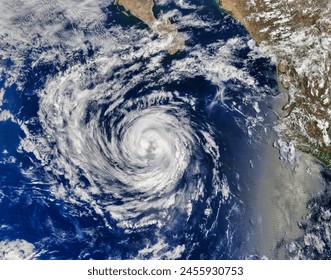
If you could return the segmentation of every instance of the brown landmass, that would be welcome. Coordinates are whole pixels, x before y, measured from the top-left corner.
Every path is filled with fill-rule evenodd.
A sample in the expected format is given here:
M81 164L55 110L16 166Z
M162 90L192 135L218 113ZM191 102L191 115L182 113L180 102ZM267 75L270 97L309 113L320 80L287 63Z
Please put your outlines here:
M257 43L267 46L276 56L279 79L283 87L287 92L289 97L288 104L284 107L285 115L281 121L285 135L291 140L295 141L297 147L316 156L331 169L331 112L330 108L331 100L331 85L330 81L331 73L331 16L331 0L298 0L294 1L282 0L235 0L221 0L217 1L221 8L243 24Z
M168 20L158 20L155 16L153 12L154 2L153 0L117 0L117 3L122 6L133 15L148 25L151 30L162 37L166 39L171 41L168 51L170 54L174 54L180 50L184 47L185 41L184 37L179 33L175 25L174 25Z

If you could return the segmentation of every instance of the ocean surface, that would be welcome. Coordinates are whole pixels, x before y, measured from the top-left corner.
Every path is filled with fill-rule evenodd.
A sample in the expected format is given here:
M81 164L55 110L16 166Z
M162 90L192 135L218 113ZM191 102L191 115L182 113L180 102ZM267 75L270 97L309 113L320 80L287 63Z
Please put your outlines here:
M0 258L75 259L220 259L325 257L326 240L319 252L321 238L307 237L307 227L301 223L313 207L317 212L319 196L327 187L328 172L310 156L301 153L278 132L279 116L286 98L279 92L274 61L265 49L257 45L241 25L223 12L211 1L162 1L154 12L172 20L186 39L185 48L174 55L167 54L168 42L152 33L146 25L133 17L125 15L122 8L104 1L84 1L64 6L59 1L42 7L34 0L18 11L6 1L2 1L8 16L0 22L3 31L0 44Z

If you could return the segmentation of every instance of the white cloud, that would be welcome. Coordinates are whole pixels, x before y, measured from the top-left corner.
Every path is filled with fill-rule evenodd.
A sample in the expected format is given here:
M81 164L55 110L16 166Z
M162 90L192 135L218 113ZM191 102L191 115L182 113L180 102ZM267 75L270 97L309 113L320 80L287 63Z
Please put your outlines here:
M8 241L1 241L0 244L0 260L27 260L34 259L38 257L38 254L34 245L26 241L21 239L16 239L18 240Z

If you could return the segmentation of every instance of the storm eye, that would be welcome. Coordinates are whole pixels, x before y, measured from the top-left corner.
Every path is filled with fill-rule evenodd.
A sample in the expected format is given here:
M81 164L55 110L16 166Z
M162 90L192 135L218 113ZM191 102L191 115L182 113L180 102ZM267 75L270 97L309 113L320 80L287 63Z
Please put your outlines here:
M39 1L0 0L0 259L192 259L300 258L307 259L330 259L331 239L329 185L329 172L315 157L328 167L331 163L330 60L330 0L288 1L226 0L222 1L168 0L99 0ZM239 21L220 11L220 5ZM215 274L224 274L221 266ZM286 90L280 94L280 83Z

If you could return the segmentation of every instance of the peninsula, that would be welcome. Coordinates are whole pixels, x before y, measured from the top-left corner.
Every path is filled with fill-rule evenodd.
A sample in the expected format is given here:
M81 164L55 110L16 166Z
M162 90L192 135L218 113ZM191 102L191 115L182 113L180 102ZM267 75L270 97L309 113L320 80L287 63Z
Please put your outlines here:
M183 36L179 33L175 25L174 25L168 20L161 20L156 18L153 12L154 3L153 0L117 0L116 2L123 7L134 16L144 22L154 32L163 38L170 41L170 46L167 51L171 54L174 54L183 48L185 44L185 40Z

